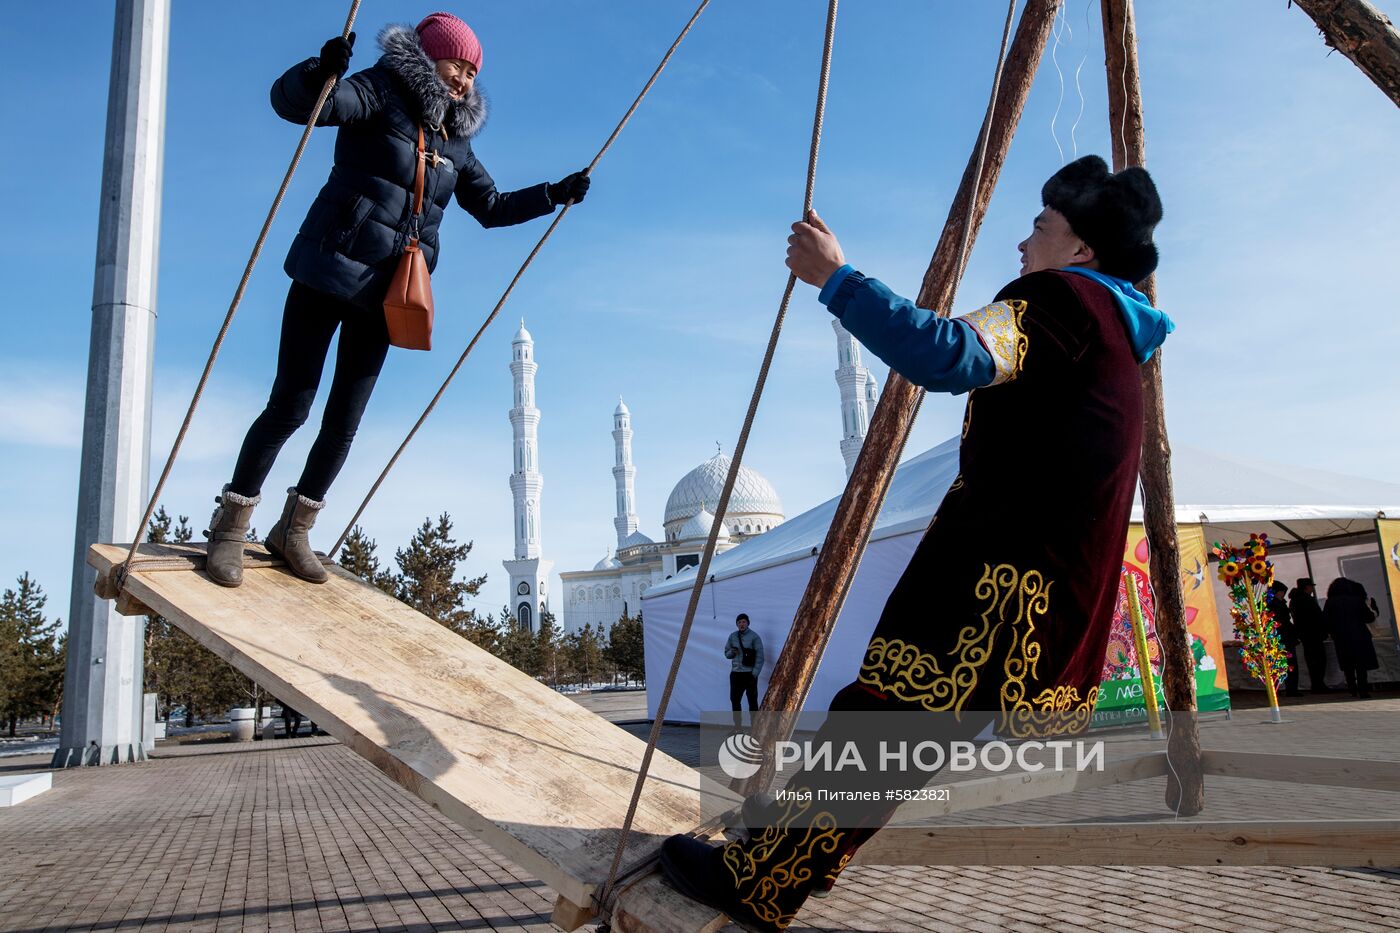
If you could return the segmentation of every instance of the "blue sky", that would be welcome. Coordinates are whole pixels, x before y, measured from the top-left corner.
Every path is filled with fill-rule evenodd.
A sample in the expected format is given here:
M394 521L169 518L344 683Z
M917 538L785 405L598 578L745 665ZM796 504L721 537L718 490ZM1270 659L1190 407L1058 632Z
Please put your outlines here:
M466 571L491 576L479 607L494 612L507 597L500 561L511 556L509 341L522 315L537 342L545 555L561 570L590 568L614 542L611 413L620 393L632 408L641 528L656 537L667 493L686 471L735 439L783 284L786 228L800 208L825 5L814 0L715 1L596 173L593 191L553 238L362 520L387 558L423 518L447 510L475 549ZM1169 431L1178 443L1393 482L1400 457L1396 412L1399 327L1389 274L1400 251L1397 109L1347 60L1327 50L1303 13L1280 2L1182 0L1139 6L1149 163L1165 200L1159 299L1180 326L1165 348ZM1 199L9 218L0 235L8 294L0 371L0 584L31 571L66 618L112 24L109 12L70 10L57 48L51 7L9 3L0 40ZM159 284L153 469L158 471L299 131L269 111L269 83L338 30L348 3L247 1L237 8L174 0ZM887 0L842 6L816 200L854 264L909 294L916 290L984 111L1004 4ZM590 160L693 8L692 0L517 0L453 6L481 36L492 117L476 148L503 190L558 178ZM958 299L958 312L981 305L1017 271L1015 244L1027 233L1043 179L1074 153L1106 152L1105 82L1096 0L1067 0L1053 58L1047 54ZM543 229L543 222L486 232L454 207L444 225L434 353L394 352L314 540L328 546ZM246 427L267 396L286 279L279 266L294 230L329 168L333 131L315 135L224 350L163 502L202 529ZM798 289L745 462L771 479L791 517L838 492L844 477L833 335L812 289ZM428 8L385 0L364 0L353 69L371 65L380 25L416 21ZM925 404L907 452L924 450L957 430L963 400L933 397ZM311 424L287 446L265 490L271 494L294 482L312 437ZM1400 19L1400 2L1377 4Z

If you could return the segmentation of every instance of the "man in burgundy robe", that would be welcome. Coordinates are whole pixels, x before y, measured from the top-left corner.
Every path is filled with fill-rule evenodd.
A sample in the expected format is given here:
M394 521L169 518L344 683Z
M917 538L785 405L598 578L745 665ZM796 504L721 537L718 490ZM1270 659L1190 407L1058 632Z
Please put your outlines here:
M1086 727L1097 698L1139 463L1143 418L1139 369L1174 326L1132 286L1150 276L1159 258L1151 237L1163 211L1148 172L1134 168L1112 175L1101 158L1089 156L1066 165L1046 182L1032 234L1020 244L1021 274L984 307L954 319L921 309L846 264L839 243L814 212L793 227L787 264L802 281L821 287L820 300L856 338L905 378L932 391L968 393L958 474L882 613L855 681L834 696L832 712L937 712L951 726L944 736L970 739L990 723L1009 739L1071 734ZM681 892L721 910L749 930L784 930L809 893L831 885L859 846L887 821L894 807L879 803L859 811L789 798L745 805L751 836L718 848L688 836L671 837L662 848L662 869ZM815 786L825 776L809 772L796 775L787 787ZM915 788L929 777L916 774L891 778ZM815 741L839 736L829 722ZM878 726L858 737L869 743Z

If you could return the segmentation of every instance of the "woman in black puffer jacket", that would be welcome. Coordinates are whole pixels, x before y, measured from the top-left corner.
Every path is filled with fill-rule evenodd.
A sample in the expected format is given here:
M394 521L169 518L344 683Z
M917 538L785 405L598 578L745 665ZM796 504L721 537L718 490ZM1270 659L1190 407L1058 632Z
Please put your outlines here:
M468 25L451 14L433 13L415 27L389 26L379 36L383 55L375 65L339 81L349 65L354 37L329 39L318 56L294 66L272 85L272 107L283 119L305 124L327 77L338 79L316 122L338 127L333 168L295 237L283 268L292 280L284 311L276 375L267 406L248 431L230 482L224 487L210 523L208 573L219 584L238 587L242 580L242 548L263 483L284 443L308 417L333 336L340 331L334 375L322 423L302 474L266 540L269 550L285 559L292 573L316 583L328 576L309 546L308 533L345 458L390 346L382 304L405 244L416 234L430 270L436 265L439 249L438 227L451 197L484 227L511 226L543 215L569 200L581 201L589 188L589 177L579 172L554 183L501 193L473 152L470 140L486 120L486 104L474 84L482 63L481 45ZM413 222L413 194L419 126L424 128L426 155L423 216Z

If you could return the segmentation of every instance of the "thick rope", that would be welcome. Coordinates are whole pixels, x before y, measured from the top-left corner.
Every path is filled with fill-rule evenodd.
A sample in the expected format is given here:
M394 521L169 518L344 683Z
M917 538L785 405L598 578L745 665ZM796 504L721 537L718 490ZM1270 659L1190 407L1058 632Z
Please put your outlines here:
M684 621L680 629L676 651L658 705L654 721L607 879L597 899L601 911L610 915L608 901L618 875L628 838L675 683L723 522L762 395L796 281L796 275L790 274L783 294L730 465L692 589ZM818 90L809 153L802 217L806 218L813 205L816 170L820 146L834 37L838 0L829 0Z
M370 502L417 433L435 408L486 330L494 321L524 274L574 203L571 198L556 216L517 271L498 301L476 332L425 409L419 417L375 481L350 520L328 553L332 558L344 544ZM685 37L711 1L702 0L685 26L678 35L640 92L604 144L584 171L585 176L590 174L618 137L662 72Z
M234 316L240 305L273 223L325 104L337 80L336 75L327 78L319 94L290 163L256 240L221 327L214 342L181 426L142 519L135 529L130 550L115 576L119 588L129 570L188 431ZM361 0L352 0L341 36L347 38L353 28Z

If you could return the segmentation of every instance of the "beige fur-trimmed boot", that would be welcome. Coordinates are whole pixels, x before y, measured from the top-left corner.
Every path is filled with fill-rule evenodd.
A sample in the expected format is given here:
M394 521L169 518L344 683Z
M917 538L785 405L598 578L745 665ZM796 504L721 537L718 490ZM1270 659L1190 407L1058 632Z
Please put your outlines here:
M225 587L239 587L243 580L243 550L254 509L260 502L260 496L248 497L232 492L226 484L215 501L219 504L211 516L209 527L203 534L208 538L206 572L213 581Z
M309 532L313 526L318 512L324 507L325 502L313 500L300 495L294 487L288 490L288 496L281 516L270 530L265 543L270 552L285 561L289 570L297 577L318 584L326 582L328 575L319 558L312 550L309 543Z

